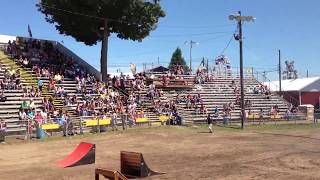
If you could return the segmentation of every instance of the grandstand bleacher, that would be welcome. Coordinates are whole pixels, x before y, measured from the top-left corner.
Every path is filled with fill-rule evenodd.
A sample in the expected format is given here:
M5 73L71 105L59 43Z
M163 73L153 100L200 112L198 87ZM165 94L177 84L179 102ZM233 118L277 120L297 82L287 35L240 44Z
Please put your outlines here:
M187 95L194 96L200 94L202 103L206 108L208 113L212 113L217 106L219 110L219 115L218 120L222 120L224 115L223 110L225 104L236 101L237 96L232 85L232 81L239 87L239 78L237 75L221 76L214 76L213 81L207 81L202 84L196 84L197 75L179 75L172 79L167 83L162 83L162 76L166 74L145 74L146 78L139 79L146 85L138 89L133 89L132 84L133 78L125 78L125 87L121 88L115 86L111 78L107 85L108 93L116 92L116 102L120 102L127 106L130 101L132 95L135 102L137 98L141 101L135 109L135 116L142 112L142 117L136 118L145 118L140 122L157 123L162 122L160 116L165 115L167 118L171 114L170 110L160 113L155 109L155 102L163 104L171 109L177 110L186 123L206 123L206 113L201 113L197 114L194 108L186 108L186 103L179 103L175 104L177 95ZM50 84L50 78L42 76L32 68L21 65L12 54L4 54L6 45L2 45L2 50L0 53L0 63L1 67L0 76L0 80L4 78L4 70L13 68L20 71L22 84L24 88L38 87L37 82L40 78L43 83L43 90L40 97L24 97L24 90L4 90L4 93L7 98L6 102L0 102L0 118L5 120L7 127L7 131L8 135L24 135L27 128L26 122L19 119L19 107L23 101L32 99L35 105L35 109L42 107L44 99L52 101L53 105L53 110L60 111L63 115L65 112L75 128L79 128L84 120L100 118L94 113L90 113L90 115L83 115L79 114L79 108L88 102L86 98L95 98L99 101L102 94L93 91L95 84L99 83L99 77L95 77L94 83L85 83L85 88L87 93L79 92L78 83L75 77L69 76L64 77L61 82L55 84L56 88L63 87L68 97L75 97L77 103L68 104L64 98L55 95L55 90L49 88ZM273 106L277 106L278 110L277 117L285 117L288 107L288 102L276 94L271 94L268 99L264 94L253 92L254 87L258 87L262 84L250 75L244 78L245 100L250 100L250 113L258 115L262 108L265 119L275 118L270 111ZM236 104L234 108L231 112L230 121L239 121L241 117L241 112L239 104ZM111 118L111 114L105 111L106 105L104 100L102 106L94 106L92 111ZM148 97L149 84L155 85L158 96L152 98ZM121 118L120 114L124 112L124 109L118 111L117 123L121 123ZM51 109L49 119L54 120L53 116L54 112ZM25 51L25 46L23 43L17 46ZM38 41L41 43L48 43L45 41ZM28 50L23 52L28 55ZM90 72L91 67L86 71ZM301 115L302 120L304 115ZM35 54L42 54L38 52ZM67 57L69 55L63 54Z

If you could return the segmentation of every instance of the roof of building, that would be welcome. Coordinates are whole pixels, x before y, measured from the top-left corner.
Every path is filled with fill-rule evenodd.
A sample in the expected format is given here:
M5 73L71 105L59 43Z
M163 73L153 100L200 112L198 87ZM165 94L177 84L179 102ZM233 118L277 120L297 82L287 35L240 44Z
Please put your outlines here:
M291 91L310 92L319 92L320 90L320 77L313 77L309 78L301 78L297 79L283 80L281 81L282 87L282 91ZM264 82L263 84L269 87L271 91L279 91L279 81L272 81L270 82Z
M149 72L164 72L169 71L169 69L162 66L157 66L159 67L156 67L152 69L149 70Z

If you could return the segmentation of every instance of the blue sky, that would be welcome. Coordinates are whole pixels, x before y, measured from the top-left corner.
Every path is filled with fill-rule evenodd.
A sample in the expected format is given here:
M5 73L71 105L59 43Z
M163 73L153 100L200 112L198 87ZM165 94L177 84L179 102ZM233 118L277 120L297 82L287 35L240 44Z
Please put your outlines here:
M203 0L199 1L193 0L162 0L161 4L166 12L166 17L161 20L157 29L141 43L121 40L116 38L110 38L108 55L110 71L119 68L123 71L128 71L130 62L142 67L142 63L147 63L150 68L152 63L156 66L158 57L160 64L167 65L175 48L180 47L187 62L189 62L189 46L183 42L192 40L200 43L193 50L193 65L198 65L203 57L208 58L211 62L219 55L226 46L236 28L236 23L228 20L229 15L241 10L243 15L251 15L256 17L257 21L244 24L244 66L252 66L259 71L276 71L278 59L277 54L278 49L282 50L283 61L288 60L294 60L300 76L306 76L307 69L311 75L319 75L318 62L320 42L319 34L320 30L319 12L320 0L312 0L305 1L297 0L261 0L257 1L249 0ZM0 8L0 15L1 19L0 34L27 36L27 25L30 24L34 37L62 41L69 48L92 65L99 69L100 43L95 46L86 46L80 42L76 42L73 38L60 35L55 29L53 25L46 22L42 14L35 7L37 0L2 0ZM224 53L230 58L233 67L239 67L239 51L238 43L234 39ZM268 73L268 77L272 79L276 78L276 72Z

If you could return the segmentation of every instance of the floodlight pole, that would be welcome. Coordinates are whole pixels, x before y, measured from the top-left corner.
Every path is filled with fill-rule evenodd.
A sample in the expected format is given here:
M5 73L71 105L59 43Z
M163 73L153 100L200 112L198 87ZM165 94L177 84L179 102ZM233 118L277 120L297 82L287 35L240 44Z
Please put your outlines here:
M241 98L241 128L244 129L245 113L244 96L244 90L243 73L243 45L242 28L242 21L252 21L255 19L251 16L242 16L241 14L241 10L240 12L239 10L238 15L229 16L230 20L234 20L238 21L238 28L239 32L238 37L239 44L240 54L240 80Z
M281 74L281 70L282 72L281 67L281 51L279 48L278 52L278 56L279 60L278 65L279 71L278 69L279 73L279 93L281 97L282 94L282 87Z
M189 43L190 47L190 60L189 67L191 71L190 71L192 74L192 52L193 44L197 44L197 42L195 42L192 40L191 39Z

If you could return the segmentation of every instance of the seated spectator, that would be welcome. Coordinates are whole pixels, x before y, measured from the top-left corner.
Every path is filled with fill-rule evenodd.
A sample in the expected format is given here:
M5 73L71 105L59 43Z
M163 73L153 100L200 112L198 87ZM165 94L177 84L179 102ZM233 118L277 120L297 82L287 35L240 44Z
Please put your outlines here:
M41 93L42 91L43 82L42 79L39 78L37 84L38 84L38 88L40 91Z
M217 118L219 115L219 111L218 106L215 106L214 110L213 111L213 116Z
M255 94L259 94L259 91L257 87L254 87L253 92Z
M200 109L200 113L205 114L207 114L207 109L204 104L201 104Z
M27 116L26 111L20 108L19 113L19 119L25 121L27 120Z
M55 82L58 82L56 83L61 84L62 80L62 77L59 73L55 75L54 78Z
M43 123L47 123L48 121L48 113L44 110L46 109L42 109L40 113L43 120Z
M6 124L5 120L1 119L0 120L0 131L5 131L7 127Z
M21 105L20 107L23 111L24 110L30 109L30 104L25 100L24 100Z
M7 98L4 94L4 93L3 89L0 95L0 102L4 102L8 99Z
M33 109L29 109L27 112L27 117L32 120L34 120L35 114L34 110Z
M32 109L36 108L35 107L35 104L33 99L30 99L29 103L29 107Z
M234 88L234 92L235 94L239 94L240 91L238 87L236 85Z
M251 107L252 105L252 104L251 100L247 99L245 102L245 107Z
M271 93L269 89L268 89L265 91L265 95L266 99L270 99L271 97Z
M237 105L241 105L240 96L238 94L236 97L235 104Z
M65 97L67 95L66 91L65 91L63 86L61 86L57 88L55 93L57 97Z
M233 110L234 110L235 106L236 105L232 102L230 102L229 105L230 109Z
M49 85L49 90L54 90L56 86L55 84L55 80L51 79L50 78Z
M26 57L22 62L22 64L26 67L28 67L29 63L28 59Z
M233 80L232 78L231 87L235 87L236 86L234 78Z

